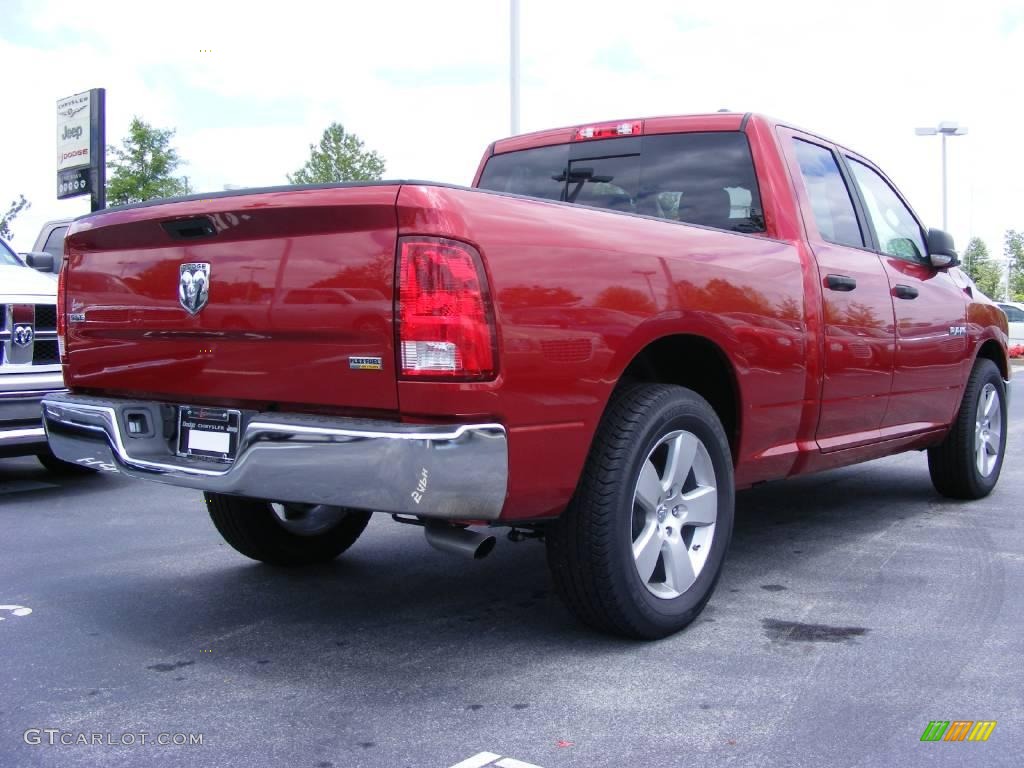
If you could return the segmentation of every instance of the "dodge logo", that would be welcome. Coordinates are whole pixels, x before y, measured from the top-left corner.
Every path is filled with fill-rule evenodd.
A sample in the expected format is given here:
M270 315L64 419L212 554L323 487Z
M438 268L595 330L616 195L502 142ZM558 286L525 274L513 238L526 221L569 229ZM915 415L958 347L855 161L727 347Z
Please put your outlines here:
M195 315L206 305L208 298L210 274L210 263L185 263L180 266L179 288L178 292L180 305L191 315Z
M13 341L16 346L22 347L26 347L32 344L34 336L34 330L31 324L15 324L13 332Z

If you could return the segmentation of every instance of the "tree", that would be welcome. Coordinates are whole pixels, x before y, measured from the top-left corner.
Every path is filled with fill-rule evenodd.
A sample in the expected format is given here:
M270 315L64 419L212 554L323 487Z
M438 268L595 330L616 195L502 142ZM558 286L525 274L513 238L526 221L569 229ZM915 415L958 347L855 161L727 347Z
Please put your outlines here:
M174 177L174 172L183 162L171 144L175 130L156 128L134 116L131 122L128 136L122 141L122 148L107 147L114 158L107 163L112 172L108 178L106 195L108 206L140 202L152 199L185 195L192 191L187 177Z
M354 134L347 133L340 123L334 122L324 131L318 147L310 143L310 158L297 172L287 177L290 184L318 184L351 181L368 181L381 179L385 170L385 162L376 152L364 150L364 142Z
M19 199L12 201L8 209L0 218L0 237L6 240L10 240L12 236L11 224L21 211L31 208L31 203L27 201L23 194L19 194Z
M1013 230L1006 230L1004 238L1004 254L1009 262L1009 291L1011 299L1019 302L1024 301L1024 232Z
M980 291L987 296L994 298L1000 298L999 292L1001 287L1002 275L999 265L991 260L987 247L980 238L974 237L969 242L963 254L962 263L962 268L975 283Z

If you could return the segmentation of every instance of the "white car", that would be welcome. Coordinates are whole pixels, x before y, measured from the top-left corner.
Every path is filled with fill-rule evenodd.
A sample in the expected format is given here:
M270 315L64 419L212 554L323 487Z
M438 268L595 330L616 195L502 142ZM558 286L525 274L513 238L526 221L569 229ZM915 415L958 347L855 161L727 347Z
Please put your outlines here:
M47 468L56 471L81 468L60 461L50 452L42 422L41 400L46 395L64 389L58 348L56 322L56 282L49 273L52 269L52 260L47 253L31 254L30 263L36 263L36 269L24 265L5 242L0 239L0 458L21 455L36 455Z
M1010 346L1019 345L1024 345L1024 303L1008 302L997 302L997 306L1001 308L1007 316L1009 327Z

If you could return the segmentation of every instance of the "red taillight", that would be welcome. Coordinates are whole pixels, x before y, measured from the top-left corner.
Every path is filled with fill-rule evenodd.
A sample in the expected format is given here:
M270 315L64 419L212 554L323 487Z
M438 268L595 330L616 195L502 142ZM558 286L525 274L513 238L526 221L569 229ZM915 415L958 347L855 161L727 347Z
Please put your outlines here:
M412 236L399 239L398 292L398 341L401 375L415 377L439 377L466 380L492 379L497 369L494 317L480 253L467 244L440 238Z
M636 135L641 135L643 131L643 121L625 121L620 122L581 127L576 130L573 140L578 141Z
M59 272L56 303L58 347L59 354L62 363L65 361L65 342L67 327L66 302L66 285L67 265L65 262Z

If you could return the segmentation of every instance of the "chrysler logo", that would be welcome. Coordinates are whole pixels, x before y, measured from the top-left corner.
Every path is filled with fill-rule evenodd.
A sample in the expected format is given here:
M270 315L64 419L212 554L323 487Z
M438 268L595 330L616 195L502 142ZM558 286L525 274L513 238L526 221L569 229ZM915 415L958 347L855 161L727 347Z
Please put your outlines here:
M195 315L206 305L208 298L210 274L210 263L185 263L180 266L179 288L178 292L180 305L190 314Z
M63 116L69 118L80 112L85 109L89 105L84 104L78 107L68 107L67 109L58 111L58 114Z
M32 343L34 336L34 330L32 325L27 324L15 324L13 332L13 341L16 346L23 347L28 347Z

